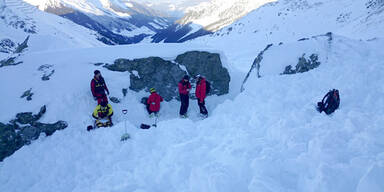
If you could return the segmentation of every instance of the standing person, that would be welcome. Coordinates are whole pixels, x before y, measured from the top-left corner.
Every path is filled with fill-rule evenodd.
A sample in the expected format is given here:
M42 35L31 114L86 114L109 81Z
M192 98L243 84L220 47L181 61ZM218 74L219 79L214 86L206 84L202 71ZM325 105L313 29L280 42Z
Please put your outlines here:
M185 75L182 80L178 83L178 88L180 96L181 105L179 115L180 113L180 117L185 118L187 118L187 113L189 105L189 92L191 88L191 85L189 81L189 76L187 75Z
M196 88L195 95L197 99L198 105L200 109L200 113L203 117L207 117L208 116L208 112L205 106L206 90L207 90L206 85L207 87L206 80L203 76L199 75L197 75L197 84Z
M109 91L107 87L103 77L102 77L100 72L99 70L95 70L94 73L94 77L91 81L91 89L94 99L98 101L98 104L101 104L102 101L106 101L108 104L108 100L106 95L105 92L106 91L109 96Z
M149 97L147 101L147 110L151 118L152 116L153 118L153 114L157 115L160 109L160 102L164 101L163 100L163 98L156 92L155 88L151 88L150 91L151 95Z

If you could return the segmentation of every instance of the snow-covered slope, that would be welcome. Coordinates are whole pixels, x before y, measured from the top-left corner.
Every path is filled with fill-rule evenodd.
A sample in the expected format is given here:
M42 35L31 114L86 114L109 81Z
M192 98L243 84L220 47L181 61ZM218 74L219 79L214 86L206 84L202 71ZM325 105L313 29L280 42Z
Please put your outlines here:
M383 80L384 68L382 48L383 40L361 41L334 35L332 47L322 45L325 40L303 41L284 44L266 53L261 70L268 69L268 74L261 78L251 74L244 91L232 99L228 96L208 98L207 103L211 115L208 119L199 120L196 115L198 106L191 104L190 119L177 118L179 104L175 101L162 104L161 116L157 128L146 130L137 129L140 122L148 122L144 108L139 102L142 95L130 92L121 104L113 104L115 111L114 118L116 125L111 128L86 132L85 127L90 121L90 114L95 104L89 90L89 83L94 69L101 69L113 95L121 95L121 88L129 87L129 73L111 72L91 64L97 62L110 62L119 57L139 58L154 55L172 59L183 51L201 49L202 45L182 44L176 45L168 44L124 46L103 48L82 49L45 53L35 53L21 56L25 63L18 66L0 69L0 86L7 90L0 101L0 105L8 109L6 113L0 113L0 121L6 122L18 111L36 111L43 104L47 104L47 113L43 120L49 122L61 119L68 121L70 127L49 137L42 138L28 146L24 147L0 164L0 191L148 191L198 191L221 192L244 191L265 192L286 191L305 192L309 191L334 192L346 191L367 192L378 192L384 187L381 179L384 172L383 131L382 126L384 117ZM321 64L319 68L303 74L280 76L281 68L272 66L276 63L280 66L283 58L292 56L288 50L295 50L295 54L316 52L321 55L328 53L327 57L320 57ZM339 88L341 95L341 107L331 116L318 113L314 106L330 88ZM52 64L56 72L50 81L42 82L37 69L42 62ZM244 76L238 74L232 69L243 60L224 60L234 79L242 80ZM32 87L35 93L34 98L30 103L18 98L23 91ZM118 141L124 130L124 119L128 119L127 126L132 138L126 142ZM231 94L238 94L240 83L234 80L231 89ZM128 108L129 114L125 118L119 111ZM30 81L26 82L18 80L20 73ZM224 59L227 54L218 50ZM255 58L251 53L247 58Z
M209 2L205 2L193 7L188 8L184 17L177 22L184 25L192 22L193 23L199 25L209 31L216 31L232 23L246 15L250 12L254 10L267 3L273 2L277 0L213 0Z
M236 22L209 36L202 37L196 40L205 44L220 47L227 49L229 53L238 53L237 49L243 49L243 53L240 54L246 55L250 53L258 52L265 48L266 45L272 43L277 44L281 42L290 42L320 34L331 32L356 39L371 39L377 37L383 37L384 31L384 2L380 0L355 0L357 1L341 0L336 1L330 0L281 0L276 2L267 4L255 10L246 16ZM246 61L241 69L245 71L248 68L247 63L252 61ZM244 49L243 48L245 44L254 48L252 49ZM234 55L231 58L241 58L243 55ZM231 42L230 46L227 42Z
M183 17L174 24L152 37L153 42L183 42L210 34L232 23L246 15L250 12L265 4L276 0L213 0L204 2L186 9Z
M103 45L97 41L97 37L95 33L72 22L54 15L49 14L42 12L30 5L18 0L0 0L0 35L2 39L5 38L11 39L12 41L21 43L28 35L31 35L30 42L30 50L35 51L69 48L74 48L98 46Z
M68 19L76 23L92 30L99 34L99 40L106 44L114 45L115 44L127 44L138 43L142 41L147 37L155 34L159 31L169 26L173 21L167 17L166 14L155 10L141 3L134 1L112 0L30 0L24 0L27 2L35 6L44 11L58 15Z
M5 112L0 113L0 122L8 122L17 113L23 111L37 111L43 104L47 104L47 111L41 122L68 121L69 127L48 137L43 137L24 147L0 163L0 191L14 192L75 191L125 191L144 192L173 191L197 192L231 192L235 191L268 192L382 192L384 188L383 176L384 172L384 86L384 61L382 29L382 1L346 1L306 0L281 1L263 6L231 26L208 38L180 44L145 44L40 52L27 52L18 57L25 63L0 68L0 85L2 89L0 103ZM109 63L118 58L141 58L151 56L158 56L171 60L179 54L191 50L204 50L220 53L224 64L229 70L232 80L229 95L218 97L208 97L206 102L211 117L201 120L198 116L198 106L193 100L190 104L189 119L178 119L179 102L162 103L161 115L157 127L146 130L137 129L140 123L152 123L139 99L147 93L136 93L129 91L124 99L120 90L129 87L130 73L112 72L92 64L97 62ZM89 83L95 69L100 69L113 96L123 98L121 104L113 104L115 127L86 132L85 127L92 122L90 113L96 105L90 93ZM327 91L333 88L340 90L341 102L340 108L330 116L316 112L315 107ZM320 66L308 72L291 75L280 75L288 65L296 65L300 57L312 55L317 53ZM251 71L240 93L240 87L255 58L269 43L274 43L264 53L259 66L259 75L256 70ZM50 64L55 71L50 81L41 81L42 72L37 69L44 64ZM22 92L31 88L34 93L32 102L20 98ZM124 119L132 139L120 143L120 137L124 132ZM351 12L347 20L341 23L334 21L341 12ZM121 109L128 109L128 115L121 114ZM322 35L331 30L332 35Z

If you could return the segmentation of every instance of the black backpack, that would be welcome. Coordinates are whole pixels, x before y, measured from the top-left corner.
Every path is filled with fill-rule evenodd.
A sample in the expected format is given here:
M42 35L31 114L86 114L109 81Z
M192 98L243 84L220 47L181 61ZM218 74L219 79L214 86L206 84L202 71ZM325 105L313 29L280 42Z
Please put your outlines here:
M206 80L206 94L209 94L211 90L211 86L210 82Z
M318 108L317 108L320 113L323 111L328 115L332 113L337 109L338 109L340 104L340 100L339 91L336 89L332 89L334 90L330 90L323 98L321 102L318 102Z

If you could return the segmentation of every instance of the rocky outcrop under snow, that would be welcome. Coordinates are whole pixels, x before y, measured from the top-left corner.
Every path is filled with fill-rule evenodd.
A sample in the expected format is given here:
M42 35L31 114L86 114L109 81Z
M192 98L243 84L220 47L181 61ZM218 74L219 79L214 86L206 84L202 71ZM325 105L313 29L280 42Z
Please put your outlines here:
M0 123L0 161L2 161L7 157L11 155L16 151L25 145L29 145L34 140L38 139L41 133L45 133L46 137L51 135L58 130L64 129L69 125L64 121L58 121L55 123L49 124L38 122L41 117L45 114L46 110L46 106L42 106L38 114L33 114L32 112L28 112L18 113L15 118L8 123Z

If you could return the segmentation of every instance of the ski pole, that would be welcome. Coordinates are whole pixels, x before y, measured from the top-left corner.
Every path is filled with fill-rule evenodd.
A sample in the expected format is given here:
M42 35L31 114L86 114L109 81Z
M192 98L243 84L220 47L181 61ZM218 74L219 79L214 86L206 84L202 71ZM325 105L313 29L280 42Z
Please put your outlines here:
M130 138L129 134L127 132L126 120L127 122L125 114L126 115L127 114L127 110L125 109L126 110L122 110L122 112L124 115L125 122L124 120L125 133L121 136L121 141L124 141Z
M123 115L124 113L124 124L125 130L125 134L127 134L127 130L126 121L127 121L125 115L127 114L127 110L125 108L124 110L122 110Z

